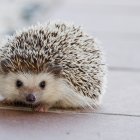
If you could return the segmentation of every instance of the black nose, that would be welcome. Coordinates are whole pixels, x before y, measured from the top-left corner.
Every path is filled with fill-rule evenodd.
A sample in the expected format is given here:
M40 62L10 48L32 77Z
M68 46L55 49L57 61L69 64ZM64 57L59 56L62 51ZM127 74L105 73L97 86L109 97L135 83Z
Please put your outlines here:
M33 103L33 101L34 103L36 99L35 95L31 94L28 94L26 97L26 101L29 102Z

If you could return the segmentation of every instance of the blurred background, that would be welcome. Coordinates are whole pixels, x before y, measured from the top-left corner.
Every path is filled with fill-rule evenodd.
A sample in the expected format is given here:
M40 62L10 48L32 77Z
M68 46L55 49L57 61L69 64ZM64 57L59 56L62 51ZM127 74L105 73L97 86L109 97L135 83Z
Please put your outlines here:
M99 110L96 113L90 112L85 115L78 113L79 112L71 114L66 112L64 113L47 113L46 115L42 114L28 114L24 112L12 112L0 111L0 139L7 139L5 140L17 139L17 131L18 133L18 137L22 140L26 139L35 140L37 139L46 140L46 136L49 139L70 139L68 140L76 139L85 140L83 139L94 140L104 140L140 140L140 73L140 0L0 0L0 39L7 35L12 35L17 30L29 26L38 22L42 23L51 20L62 20L72 22L77 25L83 25L84 30L101 41L106 54L106 59L109 67L107 92L103 98L103 103Z
M124 69L131 70L136 70L136 71L140 69L140 63L137 61L139 60L140 44L140 1L136 0L104 0L0 0L0 39L5 35L11 35L18 29L40 22L42 23L51 20L56 20L58 19L75 23L77 25L81 25L84 27L85 31L98 38L102 43L107 55L107 61L109 65L110 69L115 70L115 69L126 70Z

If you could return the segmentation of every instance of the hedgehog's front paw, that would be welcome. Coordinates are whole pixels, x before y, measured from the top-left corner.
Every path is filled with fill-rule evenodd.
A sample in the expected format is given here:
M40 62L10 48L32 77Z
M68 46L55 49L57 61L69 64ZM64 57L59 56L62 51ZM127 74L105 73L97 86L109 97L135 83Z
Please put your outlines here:
M48 106L43 104L40 104L36 106L33 110L39 112L48 112L49 107Z
M1 103L5 105L13 105L14 104L13 101L6 99L4 99Z

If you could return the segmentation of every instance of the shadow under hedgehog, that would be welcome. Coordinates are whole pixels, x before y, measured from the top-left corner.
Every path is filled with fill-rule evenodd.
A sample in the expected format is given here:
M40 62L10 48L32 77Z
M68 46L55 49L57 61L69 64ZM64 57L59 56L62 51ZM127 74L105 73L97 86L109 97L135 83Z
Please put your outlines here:
M42 112L46 112L50 107L71 108L88 108L86 107L94 108L100 104L100 101L105 89L106 65L104 64L103 55L101 50L95 40L95 39L84 33L80 27L77 27L71 24L59 22L51 22L46 24L33 26L16 33L16 34L5 39L3 43L0 43L0 94L3 98L3 101L12 102L18 101L27 104L34 106L33 110Z

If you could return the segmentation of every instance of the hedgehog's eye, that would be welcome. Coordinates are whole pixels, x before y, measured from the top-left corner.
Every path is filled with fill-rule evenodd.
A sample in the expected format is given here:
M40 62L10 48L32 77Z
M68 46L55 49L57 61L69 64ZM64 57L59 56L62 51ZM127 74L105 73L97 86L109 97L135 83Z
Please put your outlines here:
M44 89L46 85L46 83L47 82L43 81L42 82L41 81L39 85L40 87L40 88Z
M19 80L17 80L16 83L16 87L19 88L23 86L23 82Z

